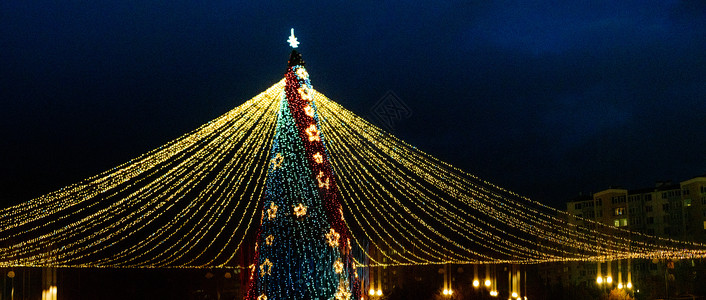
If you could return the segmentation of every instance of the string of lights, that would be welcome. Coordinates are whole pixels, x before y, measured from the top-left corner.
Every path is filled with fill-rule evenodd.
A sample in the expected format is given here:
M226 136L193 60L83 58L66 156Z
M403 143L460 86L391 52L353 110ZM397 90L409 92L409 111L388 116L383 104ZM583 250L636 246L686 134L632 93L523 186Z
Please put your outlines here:
M139 257L146 256L150 259L137 265L170 265L194 248L205 234L216 224L216 218L223 216L222 211L231 205L227 202L232 198L224 196L229 194L225 188L222 193L218 194L217 202L213 203L208 202L222 184L231 186L245 182L244 178L229 178L227 174L238 174L242 171L250 168L254 160L247 160L247 153L252 153L256 150L261 148L263 143L267 140L267 136L263 136L262 132L258 132L255 139L256 143L252 145L247 145L238 149L233 157L226 167L221 170L218 174L185 210L179 213L177 218L171 220L167 226L163 226L148 239L142 241L137 245L123 251L125 256L139 251L140 256L135 256L129 261L133 261ZM152 250L164 242L171 245L166 249L152 254ZM199 215L198 210L208 209L201 219L195 220L190 216ZM141 250L150 243L154 243L153 248L148 251ZM188 240L186 240L197 228L198 232ZM264 127L268 129L272 122L264 123ZM188 232L182 233L182 228L189 228ZM160 261L156 261L163 255L168 255ZM177 241L172 241L171 237L178 237ZM230 169L234 166L241 166L237 169ZM216 235L219 236L222 232L222 228ZM178 250L174 251L177 246L181 246ZM197 212L190 212L195 208ZM119 257L112 257L113 261Z
M408 195L404 195L404 197L408 199L410 198L414 199L414 194L416 194L420 191L416 190L412 190ZM344 167L346 166L355 165L357 166L360 163L344 162L340 162L340 165ZM342 150L338 152L345 153L351 153L346 150ZM437 215L433 217L439 217L443 218L443 214L437 214ZM468 239L469 242L473 243L475 241L472 239ZM389 193L383 198L387 198L390 197ZM366 155L366 156L369 160L371 157L370 155ZM421 201L421 203L423 206L425 201ZM384 204L383 207L390 205L388 204ZM399 226L394 226L394 228L399 228ZM343 134L341 135L348 136L347 134ZM348 177L346 176L342 176L343 178ZM396 182L400 182L397 180L393 181ZM427 197L426 203L427 202L429 202ZM418 218L418 217L413 215L413 217ZM338 143L334 143L335 146ZM447 217L446 220L450 220ZM378 164L374 164L372 165L376 165ZM405 219L404 217L401 219ZM459 243L462 241L458 241ZM478 237L477 234L476 237ZM344 157L346 156L341 156Z
M489 190L485 188L476 196L489 199L501 209L513 206L519 208L511 211L523 214L528 211L532 213L528 217L540 224L547 224L548 221L554 221L558 224L565 224L566 219L558 219L551 214L534 208L532 205L537 205L541 208L549 208L539 203L525 198L483 181L475 180L485 185L490 186L498 191ZM462 188L478 186L478 184L465 178L459 176L453 172L449 172L447 175L453 178L464 180L457 187ZM406 152L404 156L409 155L413 157L419 154L423 154L420 160L422 163L429 160L436 160L437 163L448 166L448 165L438 160L419 151ZM609 233L604 232L604 230L592 230L590 235L592 239L597 235L607 237L613 239L617 238L625 241L624 237ZM609 228L619 233L628 233L624 229L612 227L595 221L578 218L589 222L598 227ZM502 196L497 196L497 193L508 193L512 198L517 197L519 201L512 201L508 202L502 201L498 201L493 198L488 198L488 196L497 197L502 200ZM561 232L569 235L582 234L576 231L577 225L573 224L566 224L570 226L571 230ZM704 246L698 243L686 243L671 239L657 238L657 239L669 242L674 242L699 246ZM549 211L559 215L563 215L567 217L575 217L569 215L565 212L551 208ZM452 168L454 170L466 175L467 178L477 179L476 177L464 173L458 169ZM390 135L388 137L410 148L414 148L407 145L403 142L398 140ZM409 167L414 168L421 163L417 162ZM431 163L432 169L438 169L438 167ZM398 146L393 149L405 149ZM640 244L640 241L629 241ZM638 232L637 235L643 235ZM525 201L530 203L523 203Z
M508 256L513 256L507 252L512 252L518 256L527 256L529 252L535 255L545 256L537 250L522 246L518 248L513 248L497 242L499 235L492 235L490 231L479 229L479 227L468 223L449 209L429 200L437 196L432 194L431 197L424 195L431 192L423 187L419 189L415 186L410 186L408 182L399 180L401 176L389 177L395 175L394 172L388 172L378 169L377 171L385 175L382 179L386 179L390 182L399 183L403 185L402 189L397 189L404 192L403 199L412 200L412 206L429 208L423 211L427 217L442 219L446 224L454 226L452 229L457 231L462 238L478 247L495 249L499 253ZM467 217L479 222L492 230L492 226L470 214ZM344 168L348 165L356 165L354 164L341 161L340 166ZM411 217L422 222L421 217L411 213ZM402 206L402 212L409 211L409 208ZM402 203L399 199L395 199L396 204ZM369 156L369 158L379 159L380 157ZM466 236L465 231L472 235L472 237ZM391 198L392 196L388 194L385 198ZM395 208L394 213L400 214ZM441 246L437 244L432 249ZM388 203L382 206L390 206ZM498 248L492 248L497 245ZM465 225L470 227L463 227Z
M460 212L459 222L470 226L466 231L472 231L473 227L469 221L484 223L469 216L468 208L472 208L496 220L522 230L525 234L543 241L532 245L538 249L542 248L556 252L553 257L527 260L522 263L548 261L577 260L600 261L623 257L639 257L662 256L666 253L681 253L681 257L691 257L703 255L703 250L692 249L701 244L649 237L645 240L629 238L626 230L597 223L596 229L578 228L565 218L552 217L551 213L562 215L544 206L485 182L437 160L383 132L319 94L313 95L321 109L321 113L328 122L323 123L330 127L329 135L340 135L339 144L353 144L344 150L338 145L331 147L334 161L359 154L367 161L387 158L387 162L379 161L371 165L378 166L376 174L368 174L365 181L354 183L358 185L372 184L381 179L386 186L392 183L406 186L399 191L410 192L405 200L415 200L420 191L411 185L416 180L404 172L410 171L443 191L445 195L433 195L416 204L436 206L436 211L448 213L451 217L453 208ZM524 239L506 232L502 234L503 239L517 238L506 246L492 245L499 254L501 248L523 246L516 241ZM355 176L346 165L358 166L361 162L338 163L336 167L342 177ZM372 240L384 238L376 232L377 237L366 236ZM442 225L458 225L450 219ZM403 232L409 236L415 232ZM389 249L391 245L380 245ZM436 220L445 218L437 215ZM356 205L348 205L351 210ZM358 226L367 226L359 222ZM479 229L486 232L488 228Z
M21 241L2 248L4 265L92 266L130 267L185 266L173 260L155 262L159 245L173 237L187 224L199 223L210 229L216 228L220 230L206 245L212 247L225 229L216 225L219 218L213 216L211 203L203 201L204 197L197 197L184 208L184 197L216 171L220 175L213 178L201 192L202 196L224 183L238 183L241 192L264 182L262 172L252 172L257 168L263 169L262 147L268 148L274 131L278 97L283 87L282 81L265 92L197 130L151 152L152 156L142 156L131 164L124 164L110 172L104 172L101 177L78 188L61 189L74 192L73 198L64 193L52 193L37 200L17 205L17 210L5 209L14 212L27 211L26 207L46 208L38 213L30 210L27 214L4 214L2 220L13 220L12 226L4 227L0 238L4 241ZM253 199L235 190L224 190L219 198L240 203L231 213L231 218L239 209L246 213ZM122 170L137 170L131 182L125 178L122 184L107 186L100 193L86 194L85 190L96 191L86 187L103 185L107 178L124 176ZM143 229L157 227L149 236L124 249L116 255L99 255L133 239L135 234L144 234ZM192 250L203 241L195 238L183 239L173 245ZM225 244L237 244L235 251L243 239L234 239L231 234ZM238 231L248 213L243 214L233 231ZM232 161L224 167L217 168L228 155ZM145 262L135 263L141 257L149 258ZM171 220L156 227L153 223ZM47 201L49 196L55 196L55 202ZM222 199L218 207L228 206ZM191 213L205 210L212 213ZM228 261L221 261L218 265L226 265ZM237 165L237 170L228 168ZM182 211L173 209L182 206ZM166 156L164 148L171 154ZM235 145L241 146L234 152ZM255 186L254 191L263 189ZM219 224L230 223L221 220ZM238 201L242 197L248 201ZM230 247L217 247L224 250ZM66 207L78 207L73 210Z
M674 259L706 257L706 244L646 235L571 215L492 184L423 152L362 119L314 90L305 69L296 67L289 76L291 83L287 89L285 78L257 96L208 123L134 159L77 183L29 201L0 210L0 266L130 267L135 268L171 267L188 268L211 267L238 267L236 260L247 234L267 218L266 183L273 169L286 163L290 169L281 174L292 174L312 168L311 178L323 210L312 209L317 203L303 202L288 209L304 216L324 214L332 226L314 225L338 234L338 249L343 253L352 246L366 244L383 250L377 258L366 254L367 264L337 256L341 262L331 261L345 273L362 266L420 265L455 263L485 264L512 263L524 264L557 261L605 261L633 258L665 258ZM292 127L292 133L304 142L305 161L289 166L288 156L272 151L285 149L289 140L277 137L276 127ZM589 226L578 226L572 220L580 220Z

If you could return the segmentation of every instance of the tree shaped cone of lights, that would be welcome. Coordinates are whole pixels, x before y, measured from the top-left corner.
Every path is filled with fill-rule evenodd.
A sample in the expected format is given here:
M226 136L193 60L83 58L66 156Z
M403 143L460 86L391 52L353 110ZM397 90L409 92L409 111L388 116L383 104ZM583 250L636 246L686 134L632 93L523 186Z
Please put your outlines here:
M251 300L280 299L360 299L360 290L356 268L351 252L351 246L348 231L344 224L337 185L326 149L309 78L300 54L294 49L290 57L285 77L286 85L279 108L276 131L272 149L262 210L261 225L257 235L253 265L250 271L250 281L246 298Z

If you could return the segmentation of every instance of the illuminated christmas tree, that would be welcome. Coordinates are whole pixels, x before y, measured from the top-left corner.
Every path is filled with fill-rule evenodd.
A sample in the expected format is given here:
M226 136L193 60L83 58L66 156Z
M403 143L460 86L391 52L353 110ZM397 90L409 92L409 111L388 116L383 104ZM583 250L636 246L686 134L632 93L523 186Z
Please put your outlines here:
M294 49L291 54L285 76L286 84L279 107L276 132L269 163L260 227L256 241L255 252L246 299L256 300L291 299L359 299L360 295L355 263L352 257L350 240L343 218L336 181L328 156L309 77L300 54ZM298 43L292 31L289 42L295 49Z

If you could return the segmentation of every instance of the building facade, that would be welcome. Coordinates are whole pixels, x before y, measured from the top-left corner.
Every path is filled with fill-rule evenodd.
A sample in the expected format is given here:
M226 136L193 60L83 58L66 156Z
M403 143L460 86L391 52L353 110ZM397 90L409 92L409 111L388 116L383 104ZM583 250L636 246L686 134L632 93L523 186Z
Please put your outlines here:
M597 192L591 195L582 195L567 202L567 210L570 214L617 227L623 227L632 231L657 236L697 242L706 243L706 175L696 177L677 183L666 181L657 182L654 187L631 190L620 188L611 188ZM629 282L634 291L641 290L656 297L694 291L694 279L704 268L704 262L695 260L673 261L646 260L617 261L598 263L569 262L547 268L543 271L547 284L556 284L560 283L564 286L584 286L597 285L605 288L626 287ZM595 229L595 225L570 216L570 222Z

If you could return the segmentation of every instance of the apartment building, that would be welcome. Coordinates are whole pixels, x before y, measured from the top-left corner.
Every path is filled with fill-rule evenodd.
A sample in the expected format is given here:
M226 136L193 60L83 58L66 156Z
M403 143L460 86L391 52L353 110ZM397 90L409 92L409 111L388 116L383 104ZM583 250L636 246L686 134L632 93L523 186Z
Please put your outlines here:
M629 190L622 188L609 188L590 195L582 195L567 202L567 210L570 214L617 227L623 227L632 231L663 237L706 243L706 174L676 183L669 181L659 181L652 187ZM602 264L590 263L569 262L545 269L546 283L554 284L560 281L564 286L597 284L597 277L611 275L611 285L615 287L620 283L626 285L628 281L639 290L641 283L643 288L660 289L669 290L670 285L654 285L654 280L674 281L671 293L679 289L688 291L688 280L673 280L675 275L674 265L695 269L703 268L703 262L693 261L670 262L666 261L633 260L625 261L602 262ZM571 222L594 229L594 224L570 217Z

